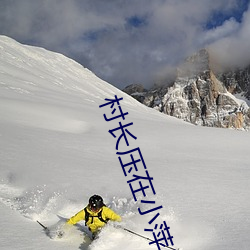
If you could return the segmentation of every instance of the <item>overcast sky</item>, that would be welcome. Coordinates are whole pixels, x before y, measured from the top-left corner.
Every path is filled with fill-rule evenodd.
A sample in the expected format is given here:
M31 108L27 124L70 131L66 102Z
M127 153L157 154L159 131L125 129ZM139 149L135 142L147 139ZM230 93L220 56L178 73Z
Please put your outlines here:
M50 50L60 52L77 61L103 79L120 88L132 83L141 83L148 87L152 83L164 79L168 71L175 66L182 60L199 49L210 46L217 55L224 63L250 63L250 15L249 0L0 0L0 34L8 36L26 44L40 46Z

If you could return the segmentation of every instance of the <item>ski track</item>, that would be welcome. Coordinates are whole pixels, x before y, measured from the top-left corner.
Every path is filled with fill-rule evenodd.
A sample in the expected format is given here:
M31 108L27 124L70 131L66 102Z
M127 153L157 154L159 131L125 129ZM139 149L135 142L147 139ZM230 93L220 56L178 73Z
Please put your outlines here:
M23 217L36 223L37 220L43 223L50 231L48 239L51 240L61 242L73 249L90 250L99 250L132 249L141 250L139 249L149 250L154 247L148 245L148 241L123 230L115 228L113 224L107 225L101 232L98 239L93 242L90 241L90 234L85 226L83 221L70 228L65 228L65 220L83 208L83 202L67 199L64 192L52 192L50 187L45 185L32 187L25 189L19 188L12 184L14 177L10 177L0 183L0 202L18 213ZM204 238L199 240L200 234L199 230L207 233L207 245L211 241L215 232L210 228L200 222L195 224L185 221L179 221L178 217L175 213L172 208L168 208L163 218L171 226L171 230L172 235L179 234L182 239L180 243L188 249L194 248L199 249L199 246L204 246ZM152 236L146 234L143 229L148 227L147 222L152 218L149 216L140 216L137 209L139 204L135 202L132 198L121 198L105 196L106 205L117 212L122 216L123 220L121 224L124 228L127 228L146 237L152 238ZM65 232L63 238L59 239L56 234L63 228ZM37 227L45 236L46 234L43 230L37 223ZM122 239L125 238L128 243L124 247ZM158 202L164 202L162 196ZM145 208L140 204L141 208L144 212Z
M113 224L107 225L101 232L97 240L93 242L89 238L91 234L88 231L83 222L81 222L74 227L66 228L63 238L59 239L57 236L58 231L65 227L65 220L72 215L76 209L82 205L65 199L62 193L50 193L46 185L28 190L24 190L7 183L2 182L0 185L0 202L11 209L17 212L25 218L35 222L38 220L44 223L48 227L50 231L47 235L52 240L62 242L70 247L78 247L83 250L114 249L127 247L124 249L153 249L148 244L147 240L136 237L125 231L124 230L115 228ZM116 198L114 197L109 199L107 205L121 214L125 222L121 222L122 226L138 230L138 224L142 223L137 214L136 216L137 205L132 199L122 198ZM129 242L127 246L122 245L122 240L125 236ZM61 213L62 217L61 217L56 215ZM46 234L42 229L41 232Z
M45 185L39 187L35 187L25 190L14 186L10 183L0 183L0 202L11 209L17 212L26 219L36 222L37 220L43 223L51 231L47 235L49 240L57 241L69 247L69 249L94 250L107 250L124 249L149 250L153 248L149 245L147 240L143 239L121 229L117 228L111 223L102 230L98 238L92 242L89 237L91 235L85 226L83 221L70 228L65 228L65 221L77 211L83 208L82 203L65 199L64 192L50 192L50 188ZM138 215L137 206L139 205L134 202L132 198L126 198L106 197L107 202L106 205L120 214L123 218L122 226L140 234L144 236L152 238L143 231L145 227L145 222L150 220L148 218ZM180 235L185 231L181 243L189 248L196 247L204 245L204 239L201 241L198 240L199 236L198 230L204 231L208 230L207 225L195 224L197 225L185 224L188 222L179 222L173 210L170 207L168 211L163 217L164 220L175 226L175 230ZM58 231L63 229L65 233L62 239L57 237ZM43 229L38 224L37 229L46 235ZM211 232L207 231L208 237L208 244L211 239ZM124 236L127 242L126 247L123 242ZM195 234L197 238L190 241ZM178 247L174 245L173 247Z

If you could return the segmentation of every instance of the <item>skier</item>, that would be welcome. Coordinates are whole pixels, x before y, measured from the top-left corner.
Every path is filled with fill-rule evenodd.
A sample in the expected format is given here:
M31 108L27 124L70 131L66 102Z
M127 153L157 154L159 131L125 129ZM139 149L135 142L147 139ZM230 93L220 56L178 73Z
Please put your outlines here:
M109 208L105 206L105 205L101 196L97 195L94 195L89 198L89 203L86 207L70 218L67 222L67 224L73 225L80 221L81 220L85 220L85 224L89 229L92 233L92 235L93 239L94 239L102 227L106 226L105 225L109 220L121 222L121 217Z

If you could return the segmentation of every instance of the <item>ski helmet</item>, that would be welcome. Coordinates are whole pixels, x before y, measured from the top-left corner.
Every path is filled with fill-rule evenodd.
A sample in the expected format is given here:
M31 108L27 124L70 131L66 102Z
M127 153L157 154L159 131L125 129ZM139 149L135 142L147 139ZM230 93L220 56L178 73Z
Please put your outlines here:
M98 195L94 195L90 197L89 201L89 205L92 211L93 210L99 210L104 205L102 197Z

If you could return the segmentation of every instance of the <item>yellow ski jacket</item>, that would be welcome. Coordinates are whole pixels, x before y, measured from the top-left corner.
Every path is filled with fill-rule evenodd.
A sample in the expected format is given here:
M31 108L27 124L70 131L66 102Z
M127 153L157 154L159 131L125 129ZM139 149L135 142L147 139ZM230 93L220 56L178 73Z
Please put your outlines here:
M88 221L85 222L91 232L94 233L96 232L106 224L104 221L108 221L108 220L117 221L121 221L121 217L109 208L105 206L104 206L97 212L95 212L91 211L87 206L86 208L89 215ZM75 224L81 220L85 220L85 210L83 209L69 219L67 222L67 224L75 225L73 224ZM98 213L99 215L100 211L102 211L101 214L102 219L105 220L103 221L101 221L98 217Z

